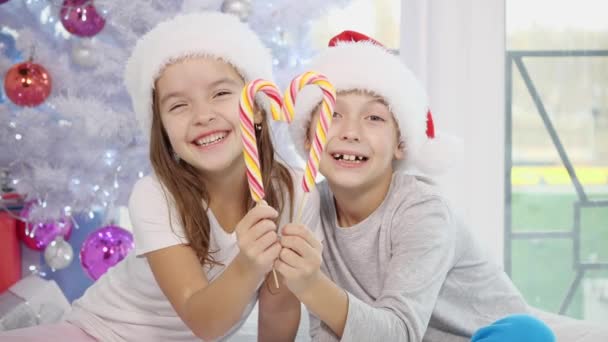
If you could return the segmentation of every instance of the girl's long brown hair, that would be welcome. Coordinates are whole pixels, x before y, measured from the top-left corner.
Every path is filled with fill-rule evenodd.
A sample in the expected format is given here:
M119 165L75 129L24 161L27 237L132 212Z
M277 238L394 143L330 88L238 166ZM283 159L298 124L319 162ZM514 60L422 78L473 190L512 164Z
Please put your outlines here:
M157 95L153 89L153 115L151 128L150 151L149 149L151 163L155 173L164 187L172 196L166 196L170 206L174 205L179 215L180 222L184 229L189 246L194 249L202 265L218 265L213 256L214 251L210 251L210 225L208 216L202 205L203 201L209 204L209 196L205 188L198 170L183 161L176 161L173 156L173 150L161 120ZM265 111L261 110L263 118L260 131L256 130L257 145L260 158L260 165L267 203L282 214L285 207L284 195L287 191L290 207L290 217L293 212L293 205L294 189L291 175L287 168L276 160ZM249 194L249 189L245 189L247 201L246 205L247 211L255 205ZM246 178L245 172L242 178Z

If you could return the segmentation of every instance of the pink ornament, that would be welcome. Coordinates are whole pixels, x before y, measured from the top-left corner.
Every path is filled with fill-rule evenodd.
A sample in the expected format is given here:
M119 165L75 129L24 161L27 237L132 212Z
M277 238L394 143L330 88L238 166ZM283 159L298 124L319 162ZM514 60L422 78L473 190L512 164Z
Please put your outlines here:
M28 248L39 251L44 250L56 237L61 236L66 240L69 240L72 232L73 225L69 219L62 218L58 220L50 220L45 222L31 223L19 225L17 233L20 238Z
M80 253L80 260L82 267L87 275L95 281L100 277L111 267L123 260L134 247L133 237L130 232L117 226L109 225L92 232L88 235L82 245Z
M7 95L10 100L17 105L22 106L36 106L42 103L51 94L52 83L50 75L45 68L38 64L29 61L14 65L7 71L4 82L4 88Z
M64 0L60 12L60 18L63 25L68 32L81 37L92 37L101 31L105 25L105 20L98 12L94 5L92 0Z

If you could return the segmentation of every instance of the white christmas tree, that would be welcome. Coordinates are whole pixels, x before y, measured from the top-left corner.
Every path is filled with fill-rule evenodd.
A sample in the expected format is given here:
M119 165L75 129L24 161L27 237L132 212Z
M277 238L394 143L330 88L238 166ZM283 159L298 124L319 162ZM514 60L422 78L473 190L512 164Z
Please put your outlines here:
M347 0L333 1L315 0L309 1L287 0L260 1L240 0L186 0L182 1L150 0L116 1L102 0L0 0L0 45L0 72L4 75L11 66L32 56L34 62L44 67L52 77L52 93L42 104L35 107L19 107L3 96L0 105L0 138L2 142L0 166L10 171L9 186L41 203L30 214L31 220L41 220L73 213L110 213L112 207L125 204L133 183L149 171L147 148L136 126L130 103L122 82L124 65L137 38L161 21L177 14L203 10L225 11L237 15L254 29L273 52L276 78L280 86L285 86L289 78L303 70L313 53L309 38L310 24L332 4L345 4ZM68 33L60 19L61 11L77 11L92 6L105 21L103 29L93 37L84 38ZM290 159L291 153L285 127L276 129L275 139L281 139L279 154Z

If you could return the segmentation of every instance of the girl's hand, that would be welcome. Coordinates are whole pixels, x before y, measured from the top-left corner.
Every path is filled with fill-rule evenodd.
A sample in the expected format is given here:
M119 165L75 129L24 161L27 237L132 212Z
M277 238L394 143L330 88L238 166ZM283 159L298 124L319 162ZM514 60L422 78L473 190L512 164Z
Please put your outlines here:
M238 245L240 252L234 260L242 266L244 270L253 272L258 276L262 277L272 269L273 263L277 258L281 249L276 231L276 224L271 220L276 218L278 214L276 210L268 205L262 204L255 207L249 211L237 225L235 229Z

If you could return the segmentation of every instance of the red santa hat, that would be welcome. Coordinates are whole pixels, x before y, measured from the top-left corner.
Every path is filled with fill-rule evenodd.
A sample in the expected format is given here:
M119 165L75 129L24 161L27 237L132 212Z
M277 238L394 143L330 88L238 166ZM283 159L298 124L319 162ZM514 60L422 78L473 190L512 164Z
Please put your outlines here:
M422 85L407 66L395 55L377 41L363 34L352 31L344 31L330 40L327 48L311 61L309 69L325 75L335 87L338 93L355 90L366 91L381 97L386 101L399 127L402 140L405 144L405 159L395 161L395 170L406 170L428 174L439 174L450 165L461 146L457 139L443 136L437 137L432 113L429 108L427 95ZM313 109L322 101L321 91L316 87L309 86L303 89L296 100L296 114L294 120L290 126L290 130L296 149L304 159L308 154L304 144Z

